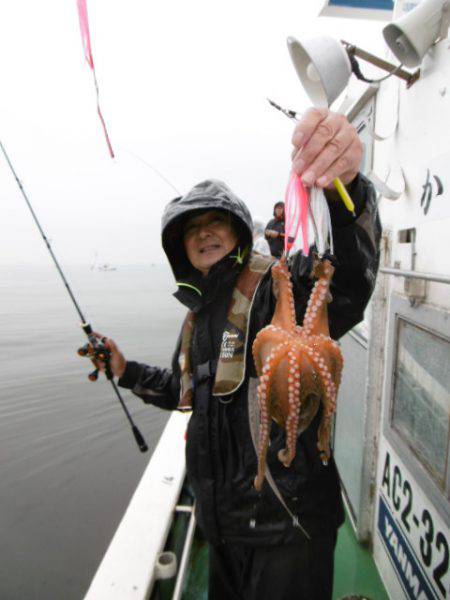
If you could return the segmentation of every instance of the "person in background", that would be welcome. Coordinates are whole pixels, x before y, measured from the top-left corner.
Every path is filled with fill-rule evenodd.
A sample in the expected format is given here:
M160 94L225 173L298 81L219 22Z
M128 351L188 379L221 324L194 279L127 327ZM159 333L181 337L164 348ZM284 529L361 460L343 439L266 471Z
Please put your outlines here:
M290 517L266 481L260 493L253 486L258 460L250 433L249 408L257 402L252 345L259 330L271 322L276 302L272 285L271 265L274 259L252 253L252 221L247 206L223 182L208 179L167 205L162 220L162 244L179 288L174 296L189 309L169 369L127 360L113 340L106 338L104 343L111 351L110 367L120 386L131 390L145 402L169 411L193 406L186 439L186 469L195 496L197 521L209 543L209 600L332 600L333 559L338 527L345 521L337 469L333 458L324 466L317 451L317 431L321 416L319 411L307 429L298 437L295 460L287 470L276 456L285 443L285 431L273 421L268 459L272 476L295 519ZM371 183L358 173L363 149L355 128L342 116L325 109L309 109L298 123L293 136L293 168L306 184L324 187L331 215L336 263L331 289L333 299L328 308L331 338L339 339L361 320L374 287L379 261L380 226L375 192ZM301 324L313 284L310 275L311 259L296 251L289 259L297 319ZM355 215L348 212L332 188L333 178L341 177L355 203ZM149 350L151 355L153 342L149 331ZM301 522L304 532L296 524Z
M284 247L285 219L284 202L279 202L275 203L273 210L273 217L267 224L265 232L265 236L268 242L272 256L279 259L283 253Z
M270 246L264 236L265 232L264 225L262 219L255 217L253 220L253 252L257 253L263 256L271 256Z

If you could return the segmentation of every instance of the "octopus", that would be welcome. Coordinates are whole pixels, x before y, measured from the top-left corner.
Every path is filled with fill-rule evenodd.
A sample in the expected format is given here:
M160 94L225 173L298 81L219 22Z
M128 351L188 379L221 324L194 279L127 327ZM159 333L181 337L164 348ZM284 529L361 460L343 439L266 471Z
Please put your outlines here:
M265 475L266 458L270 439L270 432L272 420L285 429L286 437L285 447L278 452L278 458L287 469L295 458L298 434L307 427L317 412L321 402L323 408L318 433L317 447L323 464L327 464L330 456L330 440L332 416L336 408L336 402L343 366L343 359L338 343L330 338L327 305L332 300L329 288L334 268L328 259L314 260L312 275L316 280L309 298L302 326L297 325L291 279L284 255L272 268L274 291L277 298L274 314L270 324L257 333L252 349L258 379L257 396L260 412L258 455L258 470L254 484L257 491L261 490Z

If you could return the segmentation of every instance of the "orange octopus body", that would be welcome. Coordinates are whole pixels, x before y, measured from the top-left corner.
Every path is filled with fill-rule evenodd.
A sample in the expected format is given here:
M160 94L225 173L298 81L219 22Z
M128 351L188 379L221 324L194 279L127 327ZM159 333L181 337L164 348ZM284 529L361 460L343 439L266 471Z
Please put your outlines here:
M317 278L309 300L302 327L296 324L292 284L286 262L283 256L272 268L272 275L278 297L274 314L271 323L259 332L255 339L252 350L259 381L257 392L260 411L260 429L258 453L258 473L255 480L255 487L260 491L265 475L265 466L272 418L286 430L286 447L277 454L280 461L288 468L295 456L298 433L307 427L316 413L321 401L323 409L318 435L318 448L324 464L330 456L329 444L332 414L335 410L343 365L342 355L338 345L329 335L327 304L331 299L329 288L334 269L328 259L315 265L314 274Z

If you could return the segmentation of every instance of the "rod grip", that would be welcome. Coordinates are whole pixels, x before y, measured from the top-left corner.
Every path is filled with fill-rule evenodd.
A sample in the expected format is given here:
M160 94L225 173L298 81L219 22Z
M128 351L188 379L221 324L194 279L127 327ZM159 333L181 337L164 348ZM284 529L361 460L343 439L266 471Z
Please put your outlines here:
M144 452L148 451L148 447L142 435L138 429L134 424L132 427L132 431L140 451Z

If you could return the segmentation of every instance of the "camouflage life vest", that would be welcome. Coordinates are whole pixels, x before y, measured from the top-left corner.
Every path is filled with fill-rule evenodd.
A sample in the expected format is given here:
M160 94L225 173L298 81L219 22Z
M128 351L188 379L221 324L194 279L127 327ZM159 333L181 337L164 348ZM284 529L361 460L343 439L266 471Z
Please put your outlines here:
M255 294L262 279L274 262L273 258L256 254L252 254L248 262L238 277L236 282L227 316L227 321L223 332L221 345L213 389L213 396L223 396L230 395L239 388L245 376L249 317ZM190 348L195 325L195 313L189 311L183 324L179 357L179 363L181 374L180 402L178 406L179 410L192 410L193 391L192 372L190 362Z
M239 388L245 376L249 318L254 298L261 280L276 259L256 254L252 254L247 264L239 275L233 292L226 323L223 333L219 357L212 394L216 397L226 396L231 394ZM185 411L192 410L193 390L193 383L190 362L190 348L195 325L195 314L189 311L183 324L179 360L181 376L180 399L177 410ZM259 430L260 416L256 390L258 383L258 377L249 378L249 383L247 396L249 424L252 441L257 455L259 444ZM310 536L300 522L298 516L293 513L286 503L271 473L270 468L266 465L265 476L273 492L292 520L293 526L299 528L309 540ZM250 521L250 527L255 526Z

